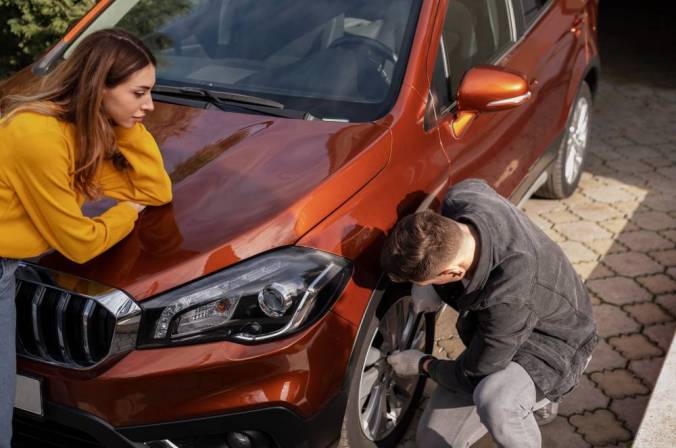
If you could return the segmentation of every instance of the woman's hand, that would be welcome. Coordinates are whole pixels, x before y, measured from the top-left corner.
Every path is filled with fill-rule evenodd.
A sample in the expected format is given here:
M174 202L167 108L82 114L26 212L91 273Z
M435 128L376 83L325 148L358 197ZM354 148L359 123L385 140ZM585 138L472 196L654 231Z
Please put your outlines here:
M124 203L129 205L132 207L139 213L143 210L144 210L146 206L132 201L123 201L120 203Z

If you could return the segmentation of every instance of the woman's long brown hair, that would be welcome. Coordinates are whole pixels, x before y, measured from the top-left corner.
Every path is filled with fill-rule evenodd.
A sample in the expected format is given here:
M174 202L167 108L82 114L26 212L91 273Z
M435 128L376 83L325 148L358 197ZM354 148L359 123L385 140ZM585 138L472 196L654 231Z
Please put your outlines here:
M88 198L96 197L99 193L94 176L101 162L109 157L120 170L126 166L126 162L117 151L112 125L102 110L103 89L115 87L126 80L134 73L150 64L156 66L155 57L141 40L125 30L114 28L97 31L84 38L74 50L71 55L25 94L8 95L0 100L0 112L6 124L16 113L29 111L51 116L74 124L76 140L76 156L74 176L74 188Z

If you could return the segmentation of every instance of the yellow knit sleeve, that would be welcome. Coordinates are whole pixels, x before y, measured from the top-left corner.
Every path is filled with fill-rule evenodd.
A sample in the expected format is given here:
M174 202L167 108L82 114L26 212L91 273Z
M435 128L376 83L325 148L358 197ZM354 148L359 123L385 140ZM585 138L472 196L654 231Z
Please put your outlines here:
M136 210L128 204L117 204L98 217L90 218L83 215L77 200L76 194L71 186L69 173L70 167L67 143L63 135L54 131L45 130L26 134L16 145L13 159L15 164L8 173L8 177L23 207L37 230L49 245L73 261L83 263L108 249L130 233L138 216Z
M111 162L106 160L98 174L97 179L105 195L114 199L129 200L146 205L161 205L172 201L172 194L171 181L164 167L160 151L153 137L142 124L138 123L131 128L114 127L118 148L130 164L130 168L124 171L119 171L113 167Z

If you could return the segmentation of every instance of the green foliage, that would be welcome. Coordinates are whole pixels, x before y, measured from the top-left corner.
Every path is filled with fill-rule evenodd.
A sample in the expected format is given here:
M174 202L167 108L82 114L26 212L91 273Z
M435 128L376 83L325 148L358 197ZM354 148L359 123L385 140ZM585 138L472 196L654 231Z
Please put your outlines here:
M95 0L0 0L0 22L7 25L0 27L0 40L2 44L0 51L0 78L32 62L47 48L62 36L71 22L79 18L94 5Z
M128 14L116 25L134 33L139 37L146 38L156 32L163 26L186 14L196 4L195 0L164 0L160 2L157 0L140 0Z

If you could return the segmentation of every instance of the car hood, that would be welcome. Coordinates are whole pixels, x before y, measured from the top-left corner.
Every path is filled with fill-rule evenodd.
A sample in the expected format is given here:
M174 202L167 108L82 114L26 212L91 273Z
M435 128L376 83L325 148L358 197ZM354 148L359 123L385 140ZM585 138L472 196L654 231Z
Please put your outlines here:
M53 251L32 261L43 266L125 290L137 299L141 300L268 250L293 243L375 177L388 161L391 148L391 138L388 129L372 123L346 123L296 120L156 103L156 108L145 124L158 142L173 183L173 203L160 207L147 207L129 236L105 253L82 265L75 264ZM104 201L85 206L86 214L96 215L111 204Z

